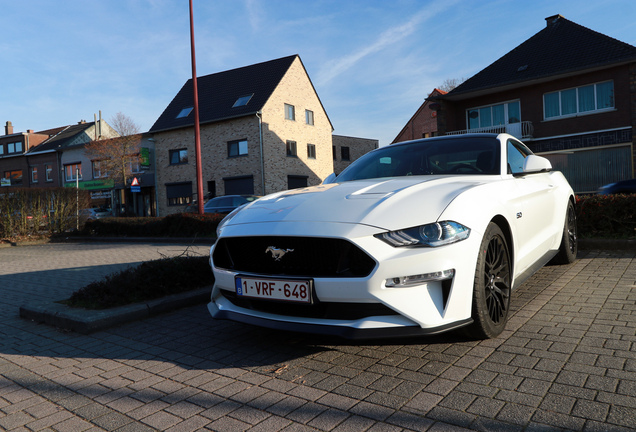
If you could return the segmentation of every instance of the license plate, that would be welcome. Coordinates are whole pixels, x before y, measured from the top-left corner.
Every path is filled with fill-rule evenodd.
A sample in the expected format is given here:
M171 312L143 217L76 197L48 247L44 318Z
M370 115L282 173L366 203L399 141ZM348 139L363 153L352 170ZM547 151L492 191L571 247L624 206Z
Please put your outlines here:
M260 278L237 276L235 282L236 293L238 296L262 299L287 301L305 303L311 303L312 299L312 280L280 279Z

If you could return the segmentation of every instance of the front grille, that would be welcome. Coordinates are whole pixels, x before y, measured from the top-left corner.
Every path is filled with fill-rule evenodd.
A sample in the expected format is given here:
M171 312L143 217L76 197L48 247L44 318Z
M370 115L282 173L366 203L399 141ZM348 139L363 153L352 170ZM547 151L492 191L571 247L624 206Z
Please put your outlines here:
M254 273L264 275L281 276L328 277L364 277L369 275L376 265L375 261L355 245L346 240L327 238L262 236L264 237L243 237L223 238L219 240L214 250L213 257L214 265L219 268L240 272ZM276 251L285 251L279 259L275 259Z
M235 292L220 290L221 294L232 303L237 306L247 309L280 315L307 318L351 320L363 319L367 317L377 316L398 315L395 311L379 303L347 303L325 302L316 302L313 304L303 304L297 303L262 300L237 296Z

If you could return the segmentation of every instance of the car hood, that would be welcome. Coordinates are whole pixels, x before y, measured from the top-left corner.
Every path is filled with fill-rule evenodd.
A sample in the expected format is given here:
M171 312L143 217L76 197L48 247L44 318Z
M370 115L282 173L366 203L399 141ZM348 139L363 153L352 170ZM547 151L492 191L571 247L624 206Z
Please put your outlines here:
M240 209L227 224L234 225L259 222L308 222L312 221L342 223L362 224L388 230L408 227L436 221L450 202L466 190L488 181L486 176L464 176L414 176L397 178L362 180L322 185L282 192L266 196Z

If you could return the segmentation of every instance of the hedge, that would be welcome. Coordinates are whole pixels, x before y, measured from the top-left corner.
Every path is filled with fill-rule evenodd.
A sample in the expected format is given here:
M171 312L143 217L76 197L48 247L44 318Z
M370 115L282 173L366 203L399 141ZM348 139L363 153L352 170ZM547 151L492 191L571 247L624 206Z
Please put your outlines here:
M224 215L212 214L181 213L162 217L130 217L108 218L86 222L84 228L78 234L103 237L198 237L214 238L216 234L216 228ZM578 230L580 238L636 238L636 194L630 195L585 195L576 197L576 205Z
M55 188L9 188L0 192L0 238L10 238L31 236L35 235L60 233L76 228L77 220L77 210L87 208L90 203L90 197L87 191L70 188L59 187Z
M222 219L224 215L214 214L179 213L162 217L149 218L145 217L129 217L109 218L87 221L80 234L103 237L215 237L217 225Z
M600 238L625 238L627 239L636 237L636 194L617 194L615 195L597 195L577 196L576 201L577 223L580 237L587 238L599 237Z

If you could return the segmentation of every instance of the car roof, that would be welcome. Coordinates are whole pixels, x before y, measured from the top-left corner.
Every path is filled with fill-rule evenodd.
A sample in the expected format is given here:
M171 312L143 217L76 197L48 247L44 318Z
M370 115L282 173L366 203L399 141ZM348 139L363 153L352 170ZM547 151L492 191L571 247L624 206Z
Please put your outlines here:
M425 138L415 139L417 140L404 141L390 144L389 146L393 147L394 146L409 145L414 143L425 142L441 141L448 140L468 140L478 138L490 138L494 139L503 138L510 138L517 139L511 135L503 133L499 134L495 133L471 133L469 134L465 134L447 135L435 137Z

